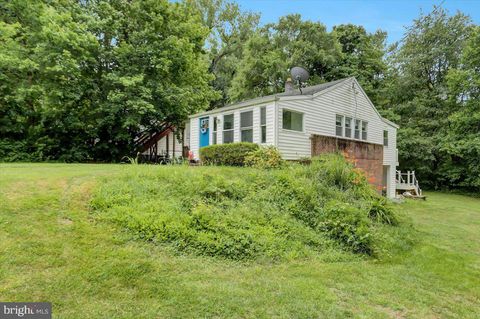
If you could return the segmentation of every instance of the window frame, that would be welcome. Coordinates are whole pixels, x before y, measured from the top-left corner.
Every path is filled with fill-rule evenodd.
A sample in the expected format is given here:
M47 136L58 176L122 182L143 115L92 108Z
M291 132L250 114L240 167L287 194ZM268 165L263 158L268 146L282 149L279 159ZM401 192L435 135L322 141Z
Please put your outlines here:
M287 132L305 133L305 113L289 109L285 108L283 108L282 111L282 130L289 131ZM285 128L284 125L284 112L288 112L295 113L301 115L302 119L301 124L302 125L301 130L297 130Z
M235 141L234 131L235 127L235 113L226 113L228 114L223 114L222 119L223 117L222 130L222 144L234 143ZM225 129L225 122L226 124L225 118L226 116L230 116L231 115L232 117L232 128L230 129ZM233 132L232 141L233 142L225 142L225 132Z
M218 116L213 116L212 119L213 123L212 130L212 145L213 145L217 144L218 126Z
M267 124L266 126L267 121L266 116L267 118L266 110L266 106L262 106L264 107L260 107L260 142L261 144L265 144L267 140L267 129L266 131ZM262 122L262 112L266 113L265 114L265 120L263 124ZM265 129L265 133L264 135L264 131Z
M361 132L361 140L362 140L366 141L368 138L368 121L363 121L362 119Z
M336 114L335 117L335 136L342 137L346 136L345 135L345 129L344 131L345 125L345 116L340 114ZM340 123L340 127L338 124L338 120L339 116L341 118ZM339 132L339 128L340 130L340 135Z
M386 147L390 146L389 145L389 131L386 129L384 129L383 134L383 145Z
M253 130L254 125L253 124L254 114L253 109L249 109L251 110L245 110L241 112L239 112L240 120L240 129L239 127L240 133L240 142L248 142L253 143ZM251 113L251 126L242 127L242 114L246 114L244 113ZM249 131L249 129L252 133L251 135L252 137L251 141L244 141L243 138L242 133L245 131Z
M359 140L361 139L361 122L363 122L359 119L354 119L354 131L353 138Z
M352 124L353 118L351 117L345 116L344 121L344 136L348 138L352 138L352 132L353 132L352 128ZM347 129L347 123L349 123L349 127ZM347 134L347 130L349 130L349 134Z

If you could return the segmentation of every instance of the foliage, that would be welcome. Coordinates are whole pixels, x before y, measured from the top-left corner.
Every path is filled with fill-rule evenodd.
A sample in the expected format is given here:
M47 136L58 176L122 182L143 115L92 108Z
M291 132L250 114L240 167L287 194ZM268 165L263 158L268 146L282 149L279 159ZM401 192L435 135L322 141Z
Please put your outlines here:
M330 203L325 207L318 226L320 230L326 233L332 238L338 241L346 246L351 248L354 252L372 254L372 244L371 233L369 227L370 222L365 214L359 209L350 205L334 201L333 203Z
M444 160L439 168L439 173L442 184L472 192L480 192L480 166L478 161L480 157L480 72L479 68L480 62L480 29L477 25L467 42L461 60L461 66L457 69L450 71L447 76L447 81L449 88L450 100L456 111L451 114L448 119L449 128L445 135L445 139L441 146L441 150Z
M253 34L257 28L259 23L260 15L256 13L242 11L239 5L235 2L227 0L185 0L187 7L197 14L200 18L203 25L208 28L209 32L205 47L208 53L208 57L210 62L209 70L215 77L211 84L215 90L221 91L221 96L212 102L210 107L220 107L230 102L228 91L231 86L232 79L237 70L237 65L243 57L244 44Z
M298 258L313 255L320 251L337 247L353 252L374 255L382 233L374 230L385 221L371 214L373 205L379 211L387 211L385 204L361 175L339 155L318 158L309 166L295 164L276 170L254 170L247 168L217 167L167 167L163 168L130 166L128 171L117 178L104 181L92 200L92 205L99 218L111 221L124 227L141 239L168 244L178 251L238 260Z
M134 153L133 140L141 131L157 127L162 120L176 124L182 123L186 116L207 107L216 96L209 84L212 78L208 71L208 63L202 48L208 32L182 4L164 1L146 1L136 2L121 0L117 1L11 1L1 5L0 22L0 134L5 140L22 141L37 160L57 159L67 161L104 160L119 160L122 156Z
M258 149L259 149L258 144L252 143L243 142L239 143L235 143L221 144L211 145L204 147L200 148L200 158L203 164L208 165L218 165L241 166L245 165L246 158L249 153Z
M392 208L385 198L380 198L376 197L371 199L371 205L368 212L368 217L374 221L390 225L398 225L398 220L396 217Z
M272 146L262 146L256 150L249 152L245 158L245 165L261 169L281 168L285 165L285 161L282 158L280 153L276 147Z
M382 77L386 70L386 65L383 59L386 33L379 31L373 34L367 33L363 27L350 24L335 26L333 32L328 32L323 24L319 22L303 21L299 15L289 15L279 19L278 23L271 23L260 29L248 39L245 45L243 57L240 62L229 92L232 100L240 100L274 93L283 92L285 80L289 77L289 69L294 66L303 66L310 72L309 84L315 84L347 77L355 76L375 103L377 96L377 90L380 86Z
M362 87L374 104L381 99L380 89L383 83L383 78L388 69L384 59L385 50L386 32L378 30L374 33L367 33L364 27L351 24L334 25L333 34L338 40L341 46L342 55L336 66L329 77L333 79L338 79L353 76L358 80Z
M394 47L389 61L390 65L390 73L385 85L387 98L384 102L396 116L396 120L400 127L398 134L398 145L400 161L400 168L404 170L415 170L424 187L442 188L457 184L448 180L460 170L462 165L456 153L450 144L447 137L452 129L449 120L459 108L454 101L456 97L449 92L447 76L463 65L460 60L467 40L470 36L471 30L471 23L470 18L461 13L449 15L447 11L440 7L435 7L433 11L414 20L412 25L408 27L401 44ZM464 135L465 140L469 139Z
M245 45L244 56L239 65L229 92L231 99L235 101L284 91L284 84L289 75L288 71L292 67L298 65L305 67L311 74L310 83L318 83L330 78L324 75L333 69L335 63L341 55L340 46L333 35L327 32L326 27L322 23L307 21L302 21L299 14L282 17L278 23L267 24L252 36Z

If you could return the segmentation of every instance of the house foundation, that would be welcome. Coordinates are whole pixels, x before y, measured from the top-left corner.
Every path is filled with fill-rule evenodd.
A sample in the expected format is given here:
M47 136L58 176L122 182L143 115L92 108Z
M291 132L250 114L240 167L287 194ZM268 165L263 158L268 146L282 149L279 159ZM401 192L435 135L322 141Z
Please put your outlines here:
M318 135L311 135L311 156L317 156L326 153L340 152L348 160L352 162L354 166L362 170L365 174L369 183L373 185L378 192L381 193L383 189L383 152L384 148L383 145L354 140L335 137Z

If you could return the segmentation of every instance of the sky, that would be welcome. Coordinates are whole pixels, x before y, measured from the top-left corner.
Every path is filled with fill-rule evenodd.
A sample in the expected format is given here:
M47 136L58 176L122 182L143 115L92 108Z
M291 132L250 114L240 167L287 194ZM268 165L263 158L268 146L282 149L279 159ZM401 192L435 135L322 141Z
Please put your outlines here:
M411 24L412 20L418 17L421 11L430 12L434 5L440 4L452 14L456 13L458 10L470 16L476 24L480 24L480 0L408 0L401 1L395 0L363 0L339 0L335 1L329 0L236 0L240 5L242 9L261 13L261 24L279 21L279 17L293 13L300 13L305 20L319 21L326 25L330 31L334 25L345 23L351 23L364 26L370 33L380 29L388 33L387 43L392 43L402 39L404 27Z

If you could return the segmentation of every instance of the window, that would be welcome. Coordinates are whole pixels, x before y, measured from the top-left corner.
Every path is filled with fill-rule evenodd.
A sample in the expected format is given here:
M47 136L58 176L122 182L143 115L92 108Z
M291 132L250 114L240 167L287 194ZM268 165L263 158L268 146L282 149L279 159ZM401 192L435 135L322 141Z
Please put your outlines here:
M344 117L340 115L336 115L336 135L339 136L343 136L343 119Z
M282 112L283 118L283 129L298 131L303 131L303 114L301 113L291 111L287 110L283 110L283 114Z
M362 140L367 140L367 130L368 122L364 121L362 121Z
M260 118L261 136L261 143L266 143L266 107L261 107L260 110Z
M234 123L234 114L227 114L229 115L224 115L223 124L223 143L233 143L234 139L234 129L233 131Z
M217 144L217 117L213 117L213 122L212 139L212 144Z
M352 136L352 118L348 117L346 117L345 120L345 136L349 138L353 137Z
M355 122L355 127L354 138L356 139L360 139L360 125L361 121L356 119Z
M240 114L240 126L241 138L241 142L253 142L253 111L248 111Z
M383 135L383 144L384 146L388 146L388 130L384 130Z

